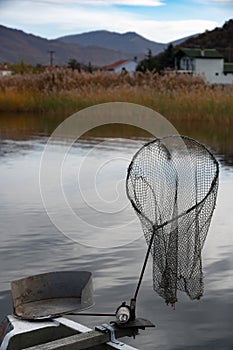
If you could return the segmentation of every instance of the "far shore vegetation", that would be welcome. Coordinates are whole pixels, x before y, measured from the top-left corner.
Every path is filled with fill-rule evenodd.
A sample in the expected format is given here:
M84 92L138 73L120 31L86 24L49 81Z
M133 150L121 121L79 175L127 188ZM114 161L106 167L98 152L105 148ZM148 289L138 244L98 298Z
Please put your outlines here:
M191 122L204 121L216 126L223 122L226 128L233 122L233 85L207 85L201 77L184 74L177 75L173 72L168 72L161 75L155 72L136 72L133 77L128 74L122 75L101 71L87 72L69 68L52 68L43 71L20 73L9 76L0 77L0 113L15 112L43 114L57 114L70 116L68 115L89 106L107 102L129 102L146 106L155 110L173 122L178 119Z

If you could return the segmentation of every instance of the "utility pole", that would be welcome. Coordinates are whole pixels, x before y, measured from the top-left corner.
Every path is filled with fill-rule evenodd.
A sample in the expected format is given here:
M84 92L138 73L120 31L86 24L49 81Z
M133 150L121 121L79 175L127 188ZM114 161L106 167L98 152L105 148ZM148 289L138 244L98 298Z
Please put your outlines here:
M51 50L47 52L50 54L50 66L53 66L53 54L56 52Z

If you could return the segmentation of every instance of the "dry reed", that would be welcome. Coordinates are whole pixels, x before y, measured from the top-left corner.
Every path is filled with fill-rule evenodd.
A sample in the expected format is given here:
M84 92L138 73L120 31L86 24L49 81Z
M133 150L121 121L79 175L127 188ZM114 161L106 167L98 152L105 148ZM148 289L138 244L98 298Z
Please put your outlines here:
M233 118L233 86L213 86L206 84L201 77L197 77L186 75L166 75L162 76L155 73L149 73L143 74L138 72L132 77L128 75L122 76L112 73L98 71L91 74L90 73L74 71L64 68L60 68L38 74L15 75L7 77L1 77L0 82L0 112L15 111L19 112L58 113L72 113L85 107L100 103L117 101L137 103L152 108L173 121L177 119L183 119L187 121L193 120L204 120L213 123L223 122L227 125L232 124Z

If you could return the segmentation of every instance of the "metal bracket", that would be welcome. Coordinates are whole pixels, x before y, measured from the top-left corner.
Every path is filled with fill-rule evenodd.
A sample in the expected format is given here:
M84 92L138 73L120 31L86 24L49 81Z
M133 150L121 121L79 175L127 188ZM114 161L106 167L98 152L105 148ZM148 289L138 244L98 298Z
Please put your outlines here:
M117 340L115 336L115 332L113 327L107 324L103 324L99 326L94 327L96 328L94 329L103 333L109 333L110 337L110 341L115 344L119 346L120 346L119 349L123 349L122 348L125 344Z
M145 330L145 328L151 327L155 327L155 325L150 321L146 319L141 318L137 318L133 320L126 323L122 323L114 321L113 324L117 326L115 327L122 328L129 328L137 330L140 329Z

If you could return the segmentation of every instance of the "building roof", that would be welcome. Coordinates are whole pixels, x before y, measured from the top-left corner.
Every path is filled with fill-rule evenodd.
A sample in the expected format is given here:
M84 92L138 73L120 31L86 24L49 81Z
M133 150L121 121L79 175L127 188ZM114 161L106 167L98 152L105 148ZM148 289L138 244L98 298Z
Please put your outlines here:
M187 56L193 58L205 58L209 59L214 58L223 58L223 55L219 53L216 49L206 49L188 48L181 48L177 53L177 55L182 56Z
M112 70L123 64L127 62L129 62L129 60L127 59L123 60L121 60L114 63L110 65L103 67L107 70Z
M224 66L224 73L233 73L233 63L225 63Z
M10 71L10 69L9 69L5 66L4 65L0 65L0 71Z

